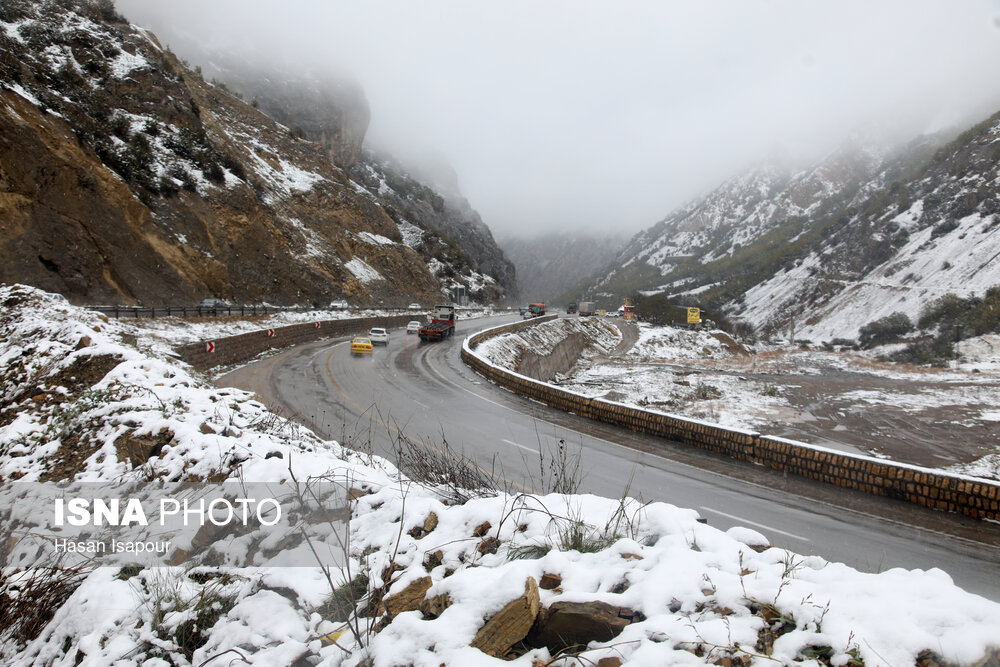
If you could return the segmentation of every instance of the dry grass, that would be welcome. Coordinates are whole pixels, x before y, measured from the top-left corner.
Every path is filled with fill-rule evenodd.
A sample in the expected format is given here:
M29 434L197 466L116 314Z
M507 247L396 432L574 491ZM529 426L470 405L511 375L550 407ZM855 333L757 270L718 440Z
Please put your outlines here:
M24 570L0 570L0 641L9 641L18 646L23 646L37 638L59 609L79 586L92 569L88 566L63 567L57 558L47 565Z

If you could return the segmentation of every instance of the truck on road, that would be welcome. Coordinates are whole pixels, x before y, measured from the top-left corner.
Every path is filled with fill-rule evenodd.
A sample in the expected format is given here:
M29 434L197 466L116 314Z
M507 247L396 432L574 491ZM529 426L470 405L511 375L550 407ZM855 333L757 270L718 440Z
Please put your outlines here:
M531 303L528 307L528 317L538 317L546 315L545 304L543 303Z
M432 314L432 318L430 323L420 327L418 334L420 339L424 341L438 341L453 335L455 328L455 307L451 305L439 305L434 307Z
M595 313L595 303L588 301L582 301L578 303L578 316L593 316Z

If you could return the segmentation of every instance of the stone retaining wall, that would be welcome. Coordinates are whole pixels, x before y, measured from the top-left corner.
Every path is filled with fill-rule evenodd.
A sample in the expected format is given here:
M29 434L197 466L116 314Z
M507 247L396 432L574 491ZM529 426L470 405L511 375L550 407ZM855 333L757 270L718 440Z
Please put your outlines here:
M387 316L331 320L324 320L256 331L229 337L189 344L178 348L180 358L198 370L204 370L217 366L239 363L253 358L261 353L271 349L278 349L325 338L348 336L365 333L372 327L391 327L404 326L413 319L412 315Z
M477 355L473 350L484 340L550 319L540 318L485 330L465 340L461 354L464 362L489 380L518 394L575 414L640 432L695 446L741 460L866 493L903 500L925 507L994 520L1000 519L1000 483L952 474L936 470L841 452L781 438L761 435L751 431L724 428L713 424L580 395L530 378L497 366Z
M548 382L558 374L565 374L574 367L584 350L592 344L592 340L582 332L573 332L554 346L550 353L546 355L541 355L531 350L525 351L520 358L516 370L520 373L539 380Z

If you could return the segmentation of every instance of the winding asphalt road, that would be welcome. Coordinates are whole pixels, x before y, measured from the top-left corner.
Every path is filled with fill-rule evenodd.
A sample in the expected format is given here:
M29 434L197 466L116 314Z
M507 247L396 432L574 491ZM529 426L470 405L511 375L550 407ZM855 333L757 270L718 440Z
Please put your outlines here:
M897 567L912 569L942 568L964 589L1000 602L1000 524L932 512L904 503L851 492L753 466L557 411L497 388L462 364L459 355L463 338L480 329L514 320L507 317L459 321L455 337L439 343L424 343L400 329L391 331L389 345L377 348L370 358L351 358L346 341L325 341L299 346L231 372L215 381L218 385L239 387L258 393L271 408L303 423L322 436L357 446L371 445L375 452L394 461L393 443L399 436L440 449L442 442L500 477L509 488L540 491L551 470L539 470L542 452L547 462L561 445L580 461L581 491L616 498L626 491L633 497L694 508L715 527L747 526L764 534L774 545L844 563L871 573Z

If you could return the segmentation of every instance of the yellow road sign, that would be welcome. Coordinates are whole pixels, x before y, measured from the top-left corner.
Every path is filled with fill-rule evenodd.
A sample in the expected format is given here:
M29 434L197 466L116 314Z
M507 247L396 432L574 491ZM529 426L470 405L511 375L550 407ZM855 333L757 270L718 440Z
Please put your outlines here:
M701 321L700 312L700 308L687 308L687 324L699 324Z

